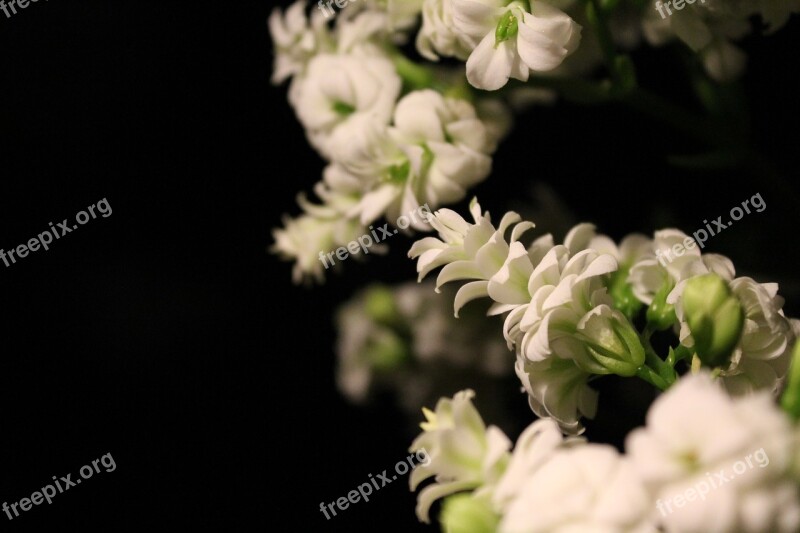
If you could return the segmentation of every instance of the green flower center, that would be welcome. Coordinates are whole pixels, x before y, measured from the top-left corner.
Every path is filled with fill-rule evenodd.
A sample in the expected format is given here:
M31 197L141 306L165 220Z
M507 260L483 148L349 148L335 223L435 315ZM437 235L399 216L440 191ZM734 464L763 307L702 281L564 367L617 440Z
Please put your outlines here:
M514 37L518 34L518 21L516 16L509 9L501 18L497 25L495 34L496 40L495 47L504 42Z
M332 107L334 112L341 116L345 117L350 115L356 111L355 107L349 104L339 101L334 102Z

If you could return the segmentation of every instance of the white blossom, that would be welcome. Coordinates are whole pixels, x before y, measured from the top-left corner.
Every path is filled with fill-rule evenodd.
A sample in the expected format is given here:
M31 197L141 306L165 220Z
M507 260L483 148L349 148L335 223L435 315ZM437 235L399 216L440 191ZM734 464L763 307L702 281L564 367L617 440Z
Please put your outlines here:
M453 18L454 0L424 0L422 8L422 25L417 35L416 46L421 55L432 61L438 61L439 57L455 57L461 60L467 60L473 47L468 44L470 43L455 30Z
M649 519L650 501L647 493L633 466L612 447L606 445L586 444L559 448L525 480L516 498L510 503L498 529L498 533L656 533L656 529Z
M302 0L298 0L282 14L280 8L274 8L268 20L268 24L275 49L275 61L273 71L272 82L278 84L293 76L302 72L312 57L321 52L332 49L332 38L329 34L322 12L314 11L309 19L305 14L306 2Z
M456 492L480 488L486 490L495 484L504 471L510 456L509 451L511 443L502 431L494 426L487 427L472 403L473 393L470 389L458 393L452 398L443 398L437 403L435 411L424 409L426 421L421 424L423 431L413 442L409 451L424 449L430 458L428 465L416 467L410 477L410 487L412 491L425 480L435 475L435 483L427 486L418 494L417 515L422 522L429 522L429 508L435 500Z
M655 514L668 532L794 532L800 525L800 501L797 486L789 477L793 453L793 432L789 421L774 405L766 392L733 400L705 372L683 378L652 405L648 414L646 427L635 430L627 437L626 450L661 511ZM689 489L694 490L694 497L689 496Z
M453 23L459 38L467 42L473 49L467 61L467 77L470 83L477 88L487 90L497 90L505 85L510 77L526 82L531 72L549 71L559 66L567 56L576 50L580 42L580 28L567 14L543 1L532 2L529 10L521 1L514 1L509 4L496 0L453 0Z
M312 59L296 93L295 110L300 121L306 129L309 139L323 156L331 157L329 144L330 137L338 132L343 136L359 131L359 117L367 117L378 124L388 125L401 89L401 81L391 61L381 56L368 56L321 54Z

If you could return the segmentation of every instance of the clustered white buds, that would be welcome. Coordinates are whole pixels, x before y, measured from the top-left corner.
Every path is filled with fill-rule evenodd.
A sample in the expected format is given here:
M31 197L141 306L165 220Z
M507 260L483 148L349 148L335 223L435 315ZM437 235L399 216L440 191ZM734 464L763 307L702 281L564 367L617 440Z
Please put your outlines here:
M596 234L593 225L581 224L569 231L563 245L555 245L551 235L540 236L527 247L520 242L525 232L535 226L515 213L506 213L496 230L488 213L483 213L476 200L471 205L472 224L447 208L437 211L429 222L440 235L415 242L408 255L416 259L420 279L436 268L441 267L436 286L455 281L465 282L454 297L455 316L466 303L477 298L489 298L493 303L489 315L506 314L502 332L517 355L516 372L529 396L530 406L538 416L554 418L565 433L582 433L581 417L593 417L597 408L597 393L588 385L591 377L612 374L627 377L638 376L664 389L675 380L677 359L668 363L666 354L661 359L649 345L647 332L639 333L631 322L645 305L649 331L672 328L676 335L675 351L715 369L730 393L741 394L763 389L776 394L787 371L795 336L793 323L783 315L776 284L759 284L749 278L736 278L733 264L723 256L702 253L692 238L675 229L657 231L653 240L634 234L617 246L607 237ZM696 288L699 300L708 299L707 305L691 306L683 298L687 285L710 282L722 291L716 299L703 285ZM686 248L680 257L665 256L678 242Z

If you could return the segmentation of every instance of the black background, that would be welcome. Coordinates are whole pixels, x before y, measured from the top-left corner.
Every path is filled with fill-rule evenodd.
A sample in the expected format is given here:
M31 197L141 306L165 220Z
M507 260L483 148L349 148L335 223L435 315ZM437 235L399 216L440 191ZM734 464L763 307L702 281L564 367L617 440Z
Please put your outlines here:
M405 420L387 401L368 409L350 407L335 390L332 311L367 280L399 281L413 278L414 264L403 257L410 241L397 240L389 257L351 263L322 287L308 289L290 284L290 267L265 252L283 213L296 214L295 195L318 181L322 167L285 99L285 87L270 86L271 52L266 20L273 4L253 1L112 2L52 0L35 3L9 20L0 14L0 246L7 251L105 197L114 211L7 268L0 263L0 498L10 503L20 499L109 452L117 471L102 473L10 522L1 514L2 530L139 531L150 529L264 531L410 531L419 529L405 481L394 483L327 522L319 511L320 501L331 502L404 457L410 438ZM741 273L781 283L789 312L798 313L797 102L797 21L771 39L750 38L751 66L744 84L751 106L753 145L779 166L782 182L770 182L746 172L696 172L667 166L666 155L697 152L694 142L619 106L537 108L519 117L517 129L497 153L493 176L475 190L485 208L497 214L529 200L529 183L548 183L582 220L591 220L612 236L674 224L689 232L760 191L768 207L711 240L709 250L731 255ZM687 86L671 53L646 51L636 53L642 83L667 96L686 101ZM626 429L618 425L588 433L590 438L618 443ZM615 419L617 408L632 408L638 418L647 405L604 404L601 395L601 418Z

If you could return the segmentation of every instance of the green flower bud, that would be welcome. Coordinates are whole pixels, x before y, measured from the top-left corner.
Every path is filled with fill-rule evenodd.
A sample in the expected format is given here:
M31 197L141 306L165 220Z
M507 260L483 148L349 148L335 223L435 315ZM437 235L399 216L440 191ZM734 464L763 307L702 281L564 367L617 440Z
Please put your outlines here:
M694 277L688 281L682 295L682 301L685 319L688 325L695 343L694 349L703 364L710 367L718 367L727 363L733 350L738 342L743 328L744 314L741 304L731 292L726 281L716 274L712 273Z
M613 273L610 284L609 293L614 302L614 307L618 309L622 312L631 320L636 316L643 305L641 301L634 295L631 285L626 281L630 270L619 270Z
M794 347L787 385L781 399L781 404L785 412L789 414L794 420L800 419L800 341L797 341Z
M675 313L674 306L666 302L668 296L674 287L671 282L666 282L655 295L651 304L648 308L646 314L648 323L658 331L662 331L667 329L674 325L677 321L677 317Z
M410 352L407 343L398 335L388 330L373 335L365 350L364 354L369 363L376 372L388 372L396 370L406 362L410 357Z
M489 502L481 498L476 498L469 494L462 493L448 497L443 504L440 519L444 533L494 533L499 523L500 517L492 509Z
M585 343L585 352L577 354L576 361L580 367L586 371L596 374L615 374L626 377L630 377L636 375L638 368L644 364L645 358L645 351L635 329L622 313L605 305L601 305L591 311L578 323L578 338Z

